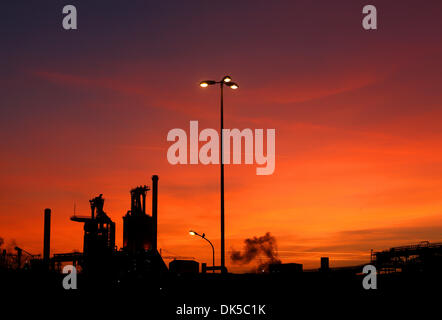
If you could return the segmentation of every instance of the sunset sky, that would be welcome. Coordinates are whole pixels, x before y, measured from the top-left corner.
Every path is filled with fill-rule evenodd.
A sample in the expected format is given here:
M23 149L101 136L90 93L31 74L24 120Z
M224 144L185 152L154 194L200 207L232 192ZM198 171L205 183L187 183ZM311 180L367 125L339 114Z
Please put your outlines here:
M219 91L215 88L200 89L198 82L208 79L218 80L227 73L241 85L239 90L225 92L224 124L226 128L276 128L276 169L272 176L256 176L256 165L228 165L225 169L226 211L226 251L241 250L245 238L271 233L277 239L279 256L282 261L303 263L305 268L318 268L320 256L330 256L331 266L353 265L369 261L370 249L379 250L426 240L442 242L442 1L312 1L308 0L274 1L130 1L10 1L0 4L0 235L8 247L14 242L29 252L41 254L43 245L43 212L46 207L52 208L52 254L82 249L83 225L69 221L75 202L77 214L89 214L89 199L101 193L106 200L104 209L117 225L117 246L122 244L122 217L130 207L130 189L141 184L151 185L151 175L159 174L159 246L165 255L194 257L197 261L211 263L211 248L202 240L188 235L189 229L204 232L214 243L219 264L219 167L215 165L170 165L167 160L167 132L175 127L189 131L189 120L198 120L201 128L219 128ZM379 30L367 31L362 28L362 7L367 4L377 5ZM62 7L67 4L77 5L78 13L78 30L67 31L62 28ZM254 265L238 266L226 259L230 271L248 271Z

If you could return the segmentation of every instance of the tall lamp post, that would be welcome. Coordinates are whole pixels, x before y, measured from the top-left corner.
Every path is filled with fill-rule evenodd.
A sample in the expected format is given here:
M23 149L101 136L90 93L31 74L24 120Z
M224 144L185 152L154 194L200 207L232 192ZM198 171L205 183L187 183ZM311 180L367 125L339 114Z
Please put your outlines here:
M207 80L200 82L200 86L203 88L213 85L220 84L220 120L221 118L220 125L221 129L220 136L220 153L221 183L221 266L222 272L225 272L225 244L224 211L224 165L223 142L223 89L225 85L229 87L234 90L239 88L238 84L232 82L231 76L224 76L221 81Z
M204 233L201 235L196 232L191 230L190 232L189 230L189 234L193 236L198 236L205 240L211 245L212 251L212 266L215 267L215 256L214 247L210 240L209 240L205 237L205 233ZM214 273L214 268L213 271Z

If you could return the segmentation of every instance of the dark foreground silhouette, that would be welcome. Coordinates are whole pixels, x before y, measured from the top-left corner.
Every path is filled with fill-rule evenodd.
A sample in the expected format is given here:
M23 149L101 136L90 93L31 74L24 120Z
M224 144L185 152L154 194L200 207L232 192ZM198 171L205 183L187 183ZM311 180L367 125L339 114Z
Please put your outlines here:
M381 274L377 276L377 290L364 290L362 284L363 275L358 275L351 272L306 272L295 274L166 274L129 278L117 284L95 279L88 279L86 275L78 274L78 290L66 290L61 286L64 275L54 272L4 271L0 272L1 289L9 302L37 306L38 309L22 310L50 314L54 308L66 310L71 314L105 316L110 316L118 310L127 315L141 313L145 319L203 319L203 315L178 315L177 310L183 307L208 306L217 311L205 318L216 319L295 319L300 312L310 312L317 315L345 315L357 310L362 313L369 312L378 312L384 315L389 312L393 315L406 310L407 301L412 301L414 307L421 306L426 310L438 307L426 298L440 298L441 278L440 273L409 273ZM266 316L220 315L220 305L249 305L265 305ZM427 300L423 305L417 301ZM397 301L401 301L400 308Z
M264 273L254 274L229 274L224 268L215 267L220 273L211 273L212 269L203 264L200 271L197 261L175 261L167 267L157 249L158 183L158 176L153 175L152 214L148 214L146 208L146 193L151 189L145 185L131 189L131 208L123 217L123 248L117 249L115 245L115 224L104 211L104 198L100 195L90 200L91 212L88 216L73 216L70 220L84 224L83 251L50 255L50 209L45 210L43 259L33 255L18 247L14 247L17 254L7 253L5 249L0 256L0 303L4 310L13 310L22 317L65 317L106 319L115 317L120 314L125 318L134 316L143 319L284 319L329 317L349 315L353 318L368 316L382 319L396 317L412 308L418 308L420 312L439 308L439 304L431 302L431 298L441 299L442 244L426 242L373 253L371 263L377 267L377 289L363 289L363 266L330 270L328 257L321 258L321 270L306 273L300 264L283 264L272 255L265 253L271 259ZM66 290L63 286L63 280L67 275L62 273L64 264L78 267L77 288ZM274 239L269 233L264 236L247 241L249 245L256 243L272 252ZM234 259L249 261L253 256L236 252ZM241 311L260 310L266 313L246 315L239 314ZM212 311L201 315L202 307ZM30 263L22 262L25 254ZM243 305L250 305L255 307L244 309ZM432 316L439 318L439 310Z

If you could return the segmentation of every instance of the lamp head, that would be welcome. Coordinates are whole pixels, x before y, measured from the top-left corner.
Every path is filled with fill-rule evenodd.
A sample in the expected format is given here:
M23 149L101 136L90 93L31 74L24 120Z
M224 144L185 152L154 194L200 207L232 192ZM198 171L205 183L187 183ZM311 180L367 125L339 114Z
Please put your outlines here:
M206 80L201 82L200 83L200 87L205 88L216 83L216 81L210 80Z
M224 76L222 81L225 83L228 83L232 81L232 80L230 76L226 75L227 76Z
M227 82L229 83L224 83L232 89L235 90L239 88L239 85L233 82Z
M189 230L189 234L193 236L197 234L197 233L191 230L190 232Z

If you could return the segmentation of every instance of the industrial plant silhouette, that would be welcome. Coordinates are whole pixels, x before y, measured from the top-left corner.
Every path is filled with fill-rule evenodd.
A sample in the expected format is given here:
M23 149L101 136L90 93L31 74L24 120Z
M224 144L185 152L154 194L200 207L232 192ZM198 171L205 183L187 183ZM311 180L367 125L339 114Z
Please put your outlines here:
M269 259L268 263L260 266L257 273L239 274L206 272L212 268L193 260L173 260L167 267L157 247L158 193L158 176L154 175L152 179L152 190L146 185L131 189L131 208L123 218L123 247L118 250L115 244L115 224L104 210L104 200L102 193L90 200L91 216L72 215L71 221L84 224L83 252L74 252L50 255L51 209L44 209L44 239L43 257L31 254L25 250L16 246L12 252L3 249L0 256L0 283L3 290L12 290L69 294L73 292L131 293L141 291L148 296L163 299L169 303L178 303L193 301L208 303L227 303L245 298L249 303L256 301L283 305L279 312L290 305L284 304L291 299L310 298L314 299L323 298L328 301L342 296L361 299L417 292L439 286L441 282L442 252L442 243L422 242L418 244L393 248L384 251L372 252L370 263L377 268L377 290L365 290L361 283L365 276L362 272L363 265L341 268L330 268L328 257L321 257L318 270L303 270L303 264L280 262L272 252L275 240L270 234L246 241L248 248L244 253L233 251L231 260L249 262L260 249L253 246L260 246ZM61 284L65 276L62 272L64 265L74 265L78 271L78 281L77 290L65 290ZM151 215L147 214L146 199L148 191L152 191L152 206Z

